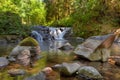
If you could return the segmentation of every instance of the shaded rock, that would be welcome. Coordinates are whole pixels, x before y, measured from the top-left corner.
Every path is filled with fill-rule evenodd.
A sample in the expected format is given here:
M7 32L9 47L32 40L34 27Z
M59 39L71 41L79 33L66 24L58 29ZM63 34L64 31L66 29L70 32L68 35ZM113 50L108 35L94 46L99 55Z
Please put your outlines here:
M18 45L13 49L8 57L8 60L11 61L17 62L25 66L29 65L30 64L36 60L38 60L38 57L41 51L40 48L39 44L35 39L31 37L28 37L26 38L19 43L19 45Z
M4 57L0 57L0 68L6 67L9 63L9 61Z
M26 71L22 69L10 69L9 71L8 69L8 74L10 74L10 76L16 76L21 75L25 75Z
M70 43L66 43L58 49L63 50L72 50L73 48L73 47Z
M46 80L46 75L42 72L38 73L37 75L26 78L23 80Z
M88 38L88 39L101 40L102 40L102 41L106 39L113 34L106 34L108 35L96 36L92 36Z
M22 64L22 65L26 66L30 64L30 56L31 58L30 51L26 49L20 52L22 53L17 55L17 59L18 63Z
M9 56L13 56L14 58L18 55L24 50L26 50L24 49L30 50L31 47L29 46L18 46L20 45L16 46L15 49L14 47Z
M0 45L7 45L7 40L3 39L0 39Z
M89 66L82 66L84 67L80 67L77 73L78 75L78 77L83 77L88 80L88 79L92 80L91 79L95 80L94 79L96 80L103 79L102 75L93 67Z
M118 55L120 55L120 43L115 43L113 44L112 45L110 49L111 49L111 56Z
M8 60L11 61L17 62L24 65L24 66L29 65L31 61L35 62L33 61L38 60L38 57L40 53L40 47L38 46L16 46L12 51L8 57Z
M45 67L44 69L37 74L33 76L23 79L26 80L57 80L61 77L57 74L55 73L54 72L51 67Z
M53 68L52 66L53 70L59 71L62 75L69 76L73 75L79 68L81 66L77 63L61 63L63 64L58 64L53 66Z
M77 36L76 41L81 43L82 42L84 41L84 38L78 37Z
M18 44L21 46L39 46L39 44L35 39L31 37L28 37L24 39Z
M85 42L80 45L78 45L74 52L76 54L83 58L85 58L91 61L99 61L99 60L103 61L107 61L108 56L109 58L110 53L110 49L106 49L106 48L96 50L96 48L103 42L99 40L89 39L87 39Z

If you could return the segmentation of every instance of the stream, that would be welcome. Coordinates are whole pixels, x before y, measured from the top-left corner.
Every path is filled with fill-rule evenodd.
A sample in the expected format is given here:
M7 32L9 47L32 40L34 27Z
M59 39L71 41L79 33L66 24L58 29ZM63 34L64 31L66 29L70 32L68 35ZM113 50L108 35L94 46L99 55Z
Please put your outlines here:
M92 62L82 59L74 59L74 56L73 51L60 51L52 48L52 50L49 49L47 52L46 49L44 49L45 45L42 49L44 50L41 52L41 54L43 57L41 59L34 63L34 67L33 68L21 66L21 65L10 63L7 67L0 70L0 80L22 80L27 77L33 75L34 75L41 71L44 67L48 66L52 66L56 64L58 64L64 62L76 62L83 65L92 66L96 68L101 74L104 78L104 80L120 80L120 68L118 66L112 65L107 62L104 63L100 62ZM0 45L0 56L7 56L16 45L17 44L10 44L6 45ZM18 69L20 68L26 70L27 73L25 75L21 76L11 77L8 73L7 71L10 69L15 69L13 68ZM78 80L76 77L66 77L60 76L60 74L56 72L56 75L58 76L54 76L55 78L55 80ZM73 40L75 39L72 39L67 42L69 42L73 45L76 46L78 43ZM54 47L59 46L61 45L61 41L58 41L54 43ZM81 78L82 79L78 79L81 80L86 80Z

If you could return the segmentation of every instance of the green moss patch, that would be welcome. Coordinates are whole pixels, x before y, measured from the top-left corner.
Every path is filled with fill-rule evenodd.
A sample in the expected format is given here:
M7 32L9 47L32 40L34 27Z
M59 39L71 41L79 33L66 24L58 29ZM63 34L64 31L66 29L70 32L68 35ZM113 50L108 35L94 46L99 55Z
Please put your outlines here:
M35 39L31 37L28 37L24 39L18 44L21 46L39 46L39 44Z

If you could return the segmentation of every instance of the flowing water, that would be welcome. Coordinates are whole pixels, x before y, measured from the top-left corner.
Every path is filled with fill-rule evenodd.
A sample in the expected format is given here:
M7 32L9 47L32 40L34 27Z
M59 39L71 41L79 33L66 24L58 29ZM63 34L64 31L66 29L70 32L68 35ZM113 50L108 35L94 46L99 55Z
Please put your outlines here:
M112 65L106 62L107 63L95 62L90 62L86 60L81 59L77 60L73 60L74 56L74 54L70 54L73 52L71 51L60 51L53 48L51 49L53 50L45 52L46 51L42 51L41 55L43 56L43 57L35 63L33 68L21 66L17 64L12 64L14 63L9 64L6 68L0 70L0 80L22 80L27 77L33 75L34 75L41 71L44 67L48 66L52 66L59 63L66 62L78 62L79 64L91 66L95 67L102 75L104 78L104 80L120 80L120 68L118 66ZM0 56L7 56L16 45L17 44L10 44L8 45L1 45L0 48ZM22 76L12 77L9 75L7 71L10 69L15 69L13 68L18 69L16 68L25 69L27 73L26 74ZM59 75L61 74L56 73L57 76L54 76L57 78L53 80L77 80L76 77L63 77ZM56 42L55 41L54 46L53 46L53 42L52 45L53 47L57 47L58 47L58 44L60 47L61 42L60 40L60 42ZM79 43L74 43L76 41L73 41L75 40L69 42L73 42L70 44L75 45ZM84 79L78 79L81 80L86 80Z
M78 41L77 43L76 39L72 38L66 40L63 38L65 34L69 29L57 28L50 28L50 33L47 32L49 32L48 28L42 27L43 28L39 27L36 28L40 28L41 32L37 31L38 30L32 31L32 35L40 44L40 45L42 52L39 54L43 57L42 58L35 62L33 68L29 67L30 66L25 67L18 64L12 63L9 64L6 68L0 69L0 80L22 80L27 77L37 74L39 72L44 68L48 66L50 66L50 67L56 64L61 64L63 62L76 62L80 64L81 65L93 66L94 67L99 71L104 78L104 80L120 80L120 68L118 66L112 65L106 62L107 63L96 62L92 62L85 60L81 59L77 60L73 59L75 58L73 52L73 50L65 51L60 50L57 48L59 48L65 44L65 43L69 42L72 46L76 47L76 46L81 43ZM11 51L17 44L7 44L5 45L1 44L0 47L0 57L9 55ZM8 69L9 70L12 69L24 69L26 72L26 74L22 76L11 77L8 73ZM66 77L60 76L60 74L56 72L55 73L54 79L50 79L52 80L79 80L75 77ZM81 78L80 80L86 80Z

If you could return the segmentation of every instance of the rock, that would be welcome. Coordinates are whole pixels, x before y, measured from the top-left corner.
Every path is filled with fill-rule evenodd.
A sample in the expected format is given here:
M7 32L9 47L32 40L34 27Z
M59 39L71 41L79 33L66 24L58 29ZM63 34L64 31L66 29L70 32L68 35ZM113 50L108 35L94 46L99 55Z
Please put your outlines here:
M18 45L13 49L8 57L9 62L10 61L14 61L19 63L25 66L26 66L35 61L36 60L38 60L38 57L41 51L40 48L39 44L35 39L31 37L28 37L26 38L19 43L19 45Z
M111 49L110 47L111 51L111 56L120 55L120 43L116 43L112 44Z
M24 79L25 80L40 80L38 79L42 80L46 80L46 75L42 72L39 73L35 75Z
M58 49L62 50L72 50L73 48L73 46L69 43L68 42L66 43Z
M21 75L25 75L26 71L22 69L10 69L9 71L8 69L8 74L10 74L10 76L16 76Z
M0 68L6 67L9 63L9 61L4 57L0 57Z
M38 57L40 53L40 47L38 46L19 46L19 45L15 47L12 51L8 57L8 60L11 61L17 62L25 66L29 65L31 61L35 62L33 61L38 60Z
M7 45L7 40L3 39L0 39L0 45Z
M113 34L106 34L108 35L98 36L92 36L88 38L88 39L101 40L102 40L102 41L106 39Z
M84 38L78 37L77 36L76 41L81 43L82 42L84 41Z
M39 44L35 39L31 37L28 37L24 39L18 44L21 46L39 46Z
M118 39L114 41L114 42L110 48L111 50L111 54L112 56L116 55L120 55L120 42L119 44L120 38L118 38ZM107 38L113 34L107 34L109 35L98 36L94 36L87 38L90 39L98 40L102 41L106 39Z
M85 58L91 61L97 61L101 60L102 61L107 61L108 56L109 58L110 53L110 49L104 49L106 48L96 50L96 49L102 42L103 41L92 39L87 39L85 42L77 46L77 47L74 52L74 53L83 58Z
M26 50L30 50L31 47L29 46L18 46L20 45L16 46L15 49L14 47L9 56L15 56L15 57L20 54L23 50L28 49Z
M120 56L112 56L108 59L108 63L112 64L113 65L120 66Z
M80 65L77 63L61 63L63 64L58 64L53 66L53 68L52 66L53 70L60 71L61 74L67 76L71 76L72 75L79 69Z
M17 55L17 59L18 63L19 63L25 66L30 65L30 56L31 58L30 51L27 49L24 50L20 52L22 53Z
M99 80L103 79L102 75L93 67L89 66L82 66L84 67L80 67L77 73L79 75L76 77L83 77L87 80L89 79L90 80L96 80L101 79Z
M33 76L29 77L23 80L57 80L61 77L53 71L51 67L45 67L44 69L37 74Z

